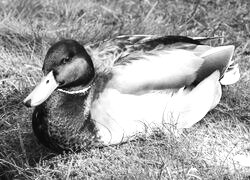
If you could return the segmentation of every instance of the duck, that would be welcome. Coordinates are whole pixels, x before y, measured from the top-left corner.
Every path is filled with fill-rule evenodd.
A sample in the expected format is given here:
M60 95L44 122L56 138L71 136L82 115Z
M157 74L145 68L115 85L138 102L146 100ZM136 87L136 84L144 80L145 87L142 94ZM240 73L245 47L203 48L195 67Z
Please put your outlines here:
M207 45L209 41L218 38L175 36L145 35L123 35L114 38L87 45L83 45L76 40L68 39L63 39L55 43L49 48L45 57L42 69L44 76L41 81L23 101L27 107L34 107L32 118L32 127L35 135L40 142L47 147L57 152L76 151L96 147L119 144L136 138L138 134L152 133L155 128L167 128L182 129L189 128L204 118L206 114L218 104L222 95L222 86L236 83L240 78L239 68L232 58L234 53L235 45L225 45L214 47Z

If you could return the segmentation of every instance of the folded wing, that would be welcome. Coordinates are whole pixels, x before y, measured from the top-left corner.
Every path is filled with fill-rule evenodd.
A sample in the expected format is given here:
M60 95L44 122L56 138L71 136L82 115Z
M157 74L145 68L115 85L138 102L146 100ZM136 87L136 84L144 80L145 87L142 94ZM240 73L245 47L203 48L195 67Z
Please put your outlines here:
M234 50L234 46L230 45L228 46L212 47L204 45L180 44L178 48L171 49L167 47L159 48L146 52L132 53L128 56L123 58L117 65L113 67L112 73L113 75L107 87L119 89L118 90L123 93L142 93L154 90L175 89L183 87L195 86L211 74L217 70L219 70L221 78L230 65Z

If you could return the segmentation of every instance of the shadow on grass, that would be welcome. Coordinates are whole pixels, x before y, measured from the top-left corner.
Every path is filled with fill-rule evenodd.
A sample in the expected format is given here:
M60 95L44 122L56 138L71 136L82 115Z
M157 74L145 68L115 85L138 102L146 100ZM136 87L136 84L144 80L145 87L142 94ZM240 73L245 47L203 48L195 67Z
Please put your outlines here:
M0 127L0 179L12 179L17 176L26 179L31 174L35 171L35 165L39 162L46 159L53 157L55 154L51 151L40 144L37 140L32 130L31 117L33 109L31 108L26 108L22 103L22 101L31 90L27 88L21 92L15 91L5 97L0 94L0 118L1 116Z
M250 88L250 82L248 81L240 80L239 82L233 85L223 87L223 95L221 99L220 103L216 109L222 112L223 114L228 116L235 120L236 118L243 125L247 127L250 127L250 120L249 122L250 116L250 103L249 105L250 99L250 91L246 90Z

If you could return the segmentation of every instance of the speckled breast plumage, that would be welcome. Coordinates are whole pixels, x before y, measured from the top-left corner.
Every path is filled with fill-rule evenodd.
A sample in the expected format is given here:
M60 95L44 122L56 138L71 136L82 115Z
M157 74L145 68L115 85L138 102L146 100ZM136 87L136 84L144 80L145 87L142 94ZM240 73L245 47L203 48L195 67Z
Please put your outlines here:
M98 139L97 131L94 123L87 111L86 104L89 94L84 95L80 94L71 95L56 91L46 102L35 108L33 115L33 122L32 122L35 135L38 137L39 141L48 147L56 151L61 151L66 150L71 151L75 151L83 149L87 149L96 145L100 143ZM49 120L53 119L53 121Z

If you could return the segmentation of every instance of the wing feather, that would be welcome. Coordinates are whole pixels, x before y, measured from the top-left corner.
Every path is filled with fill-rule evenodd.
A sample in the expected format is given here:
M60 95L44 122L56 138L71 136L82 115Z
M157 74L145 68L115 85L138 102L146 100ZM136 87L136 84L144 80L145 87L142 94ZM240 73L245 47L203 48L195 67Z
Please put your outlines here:
M183 50L179 50L169 51L163 50L148 54L142 53L136 56L127 56L129 64L122 64L115 66L112 70L112 75L113 75L108 84L107 87L118 89L121 93L143 93L149 91L155 90L174 89L179 88L190 85L196 78L198 70L203 63L204 59L201 58L188 51ZM140 60L135 60L137 58Z

